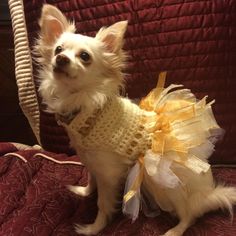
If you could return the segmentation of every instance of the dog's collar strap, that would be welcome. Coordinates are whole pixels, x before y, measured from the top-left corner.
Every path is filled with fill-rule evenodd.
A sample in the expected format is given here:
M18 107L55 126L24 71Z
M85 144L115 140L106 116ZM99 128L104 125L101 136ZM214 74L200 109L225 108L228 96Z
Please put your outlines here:
M73 111L72 112L64 113L56 113L55 117L57 122L60 123L70 124L73 119L79 114L81 110L79 109Z

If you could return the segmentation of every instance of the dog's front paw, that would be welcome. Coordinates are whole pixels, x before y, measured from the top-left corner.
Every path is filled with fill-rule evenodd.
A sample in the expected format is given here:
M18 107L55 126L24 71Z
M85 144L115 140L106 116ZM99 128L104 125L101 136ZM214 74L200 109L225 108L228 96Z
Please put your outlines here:
M83 235L94 235L98 234L101 229L102 228L98 227L94 224L80 225L76 224L75 227L76 234L77 233Z
M173 229L172 229L168 231L163 235L161 236L182 236L182 233L177 230Z
M91 190L90 192L91 189L87 186L86 187L80 186L76 186L68 185L67 188L71 191L80 196L83 197L89 196L91 194Z

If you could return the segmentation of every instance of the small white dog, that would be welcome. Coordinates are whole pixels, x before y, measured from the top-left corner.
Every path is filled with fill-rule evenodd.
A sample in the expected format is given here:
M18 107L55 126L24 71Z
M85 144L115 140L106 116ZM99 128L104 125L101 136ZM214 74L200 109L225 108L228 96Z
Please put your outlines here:
M76 28L73 23L69 22L58 9L50 5L44 5L42 11L40 22L41 31L35 47L38 55L37 59L41 67L39 72L41 80L40 93L49 110L54 113L67 130L72 144L84 164L90 173L87 187L69 186L70 190L81 196L87 196L97 188L98 194L98 212L95 223L83 226L77 225L76 232L80 234L91 235L96 234L102 230L107 224L116 210L120 195L120 191L128 175L130 169L136 164L140 154L150 146L150 140L147 136L145 125L140 125L133 114L144 117L151 117L157 115L152 112L145 112L125 98L120 98L119 92L123 85L123 75L122 70L125 65L125 54L122 50L124 34L127 27L127 21L119 22L108 27L100 29L94 38L74 33ZM179 180L182 184L169 188L150 180L147 184L144 179L143 184L145 188L161 208L177 215L180 220L179 224L164 234L167 236L179 236L199 217L209 211L221 208L227 208L232 215L232 204L236 204L236 189L232 187L215 186L210 169L200 174L195 172L178 162L173 161L171 165L171 172L176 177L173 181ZM182 89L194 100L191 93ZM134 132L135 140L129 138ZM138 129L131 131L131 126ZM132 109L132 114L128 112Z

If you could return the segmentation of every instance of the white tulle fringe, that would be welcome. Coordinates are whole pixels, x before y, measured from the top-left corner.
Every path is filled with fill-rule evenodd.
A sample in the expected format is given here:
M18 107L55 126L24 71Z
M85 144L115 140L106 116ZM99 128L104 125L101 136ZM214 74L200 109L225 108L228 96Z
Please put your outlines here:
M157 115L155 119L150 121L146 126L153 136L152 144L152 148L146 151L141 163L139 160L131 169L126 182L125 191L125 195L131 192L133 193L131 198L123 203L123 212L127 215L134 221L137 219L143 197L141 196L140 183L136 189L132 189L136 180L142 175L141 170L145 169L145 181L149 181L158 185L164 188L175 188L186 183L181 182L177 175L172 170L172 164L177 163L199 175L208 171L210 167L207 161L214 151L216 142L224 133L217 123L213 114L211 106L214 102L206 103L206 97L198 101L195 96L187 89L181 89L182 85L170 85L160 93L155 100L152 95L155 95L155 88L143 101L142 107L144 110L146 105L148 110L153 109ZM152 213L146 210L146 214L151 216L158 214L158 210L156 209ZM144 207L148 205L147 201L142 203ZM162 148L158 148L160 143ZM156 131L154 127L158 127ZM150 204L154 206L156 204Z

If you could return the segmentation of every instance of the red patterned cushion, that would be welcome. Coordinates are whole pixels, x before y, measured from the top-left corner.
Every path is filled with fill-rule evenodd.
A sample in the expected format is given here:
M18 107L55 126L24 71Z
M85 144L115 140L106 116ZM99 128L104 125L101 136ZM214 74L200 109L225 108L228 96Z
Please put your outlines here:
M168 83L182 83L193 91L200 98L208 94L209 100L216 99L214 110L219 123L227 132L222 142L218 144L217 149L211 160L216 163L232 163L236 161L236 148L235 144L236 136L236 31L235 23L236 19L236 1L219 1L212 0L204 1L168 0L156 1L152 0L142 1L113 1L99 0L95 1L73 0L55 0L46 2L56 5L71 19L75 20L78 32L93 36L100 27L111 24L117 21L128 19L129 25L126 37L125 49L130 53L127 81L127 93L132 98L142 97L155 86L158 72L168 70ZM68 148L68 141L63 130L52 121L52 117L42 112L41 117L41 142L49 150L59 152L70 152ZM37 22L42 4L47 1L24 1L26 20L31 47L38 29Z
M17 150L14 145L5 143L0 143L0 187L1 191L0 198L0 224L0 236L45 236L49 235L60 236L77 236L72 226L76 223L89 223L94 221L97 211L95 194L87 198L79 198L64 186L74 184L85 185L87 181L85 168L74 164L57 164L42 157L33 155L40 154L38 150ZM177 224L177 219L172 217L166 213L161 213L159 217L151 218L144 217L141 213L139 218L132 224L130 220L121 214L114 218L114 221L103 230L99 235L102 236L144 236L160 235ZM236 216L231 223L229 215L220 211L210 213L197 220L195 224L187 230L184 236L236 236ZM236 185L236 173L234 168L220 168L218 169L213 169L214 175L219 182L226 182L227 184ZM60 161L68 161L67 155L48 153L43 152L51 158ZM75 156L68 159L73 162L78 162L78 157ZM27 162L20 158L24 158ZM2 156L6 154L9 156Z

